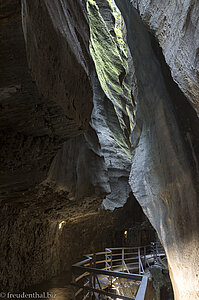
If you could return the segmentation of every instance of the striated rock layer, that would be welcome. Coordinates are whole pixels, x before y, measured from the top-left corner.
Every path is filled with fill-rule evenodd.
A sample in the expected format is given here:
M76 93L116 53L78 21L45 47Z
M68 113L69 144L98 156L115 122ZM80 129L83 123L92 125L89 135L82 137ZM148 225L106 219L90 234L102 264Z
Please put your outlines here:
M90 50L95 66L95 70L91 74L93 90L93 109L91 117L91 125L97 134L108 172L111 193L107 196L103 202L103 207L112 210L117 207L121 207L125 204L130 192L130 187L128 181L131 165L131 147L130 138L133 121L133 114L134 108L131 93L132 75L131 66L133 61L126 45L124 22L119 11L111 1L99 1L94 2L89 0L87 4L90 30Z
M199 299L199 223L198 214L199 210L198 199L198 129L199 123L196 115L184 96L172 80L164 59L156 43L144 26L138 13L128 0L121 1L117 0L118 5L125 19L128 33L128 42L134 63L137 88L134 94L137 103L136 114L136 125L132 135L132 139L134 147L130 183L133 193L156 230L167 254L171 277L176 299ZM189 89L189 94L195 91Z
M142 0L132 0L131 2L137 9L143 21L154 34L158 40L164 54L166 62L170 67L172 76L197 112L199 115L199 17L198 19L199 11L199 2L194 0L176 1L165 0L167 1L155 0L148 1Z

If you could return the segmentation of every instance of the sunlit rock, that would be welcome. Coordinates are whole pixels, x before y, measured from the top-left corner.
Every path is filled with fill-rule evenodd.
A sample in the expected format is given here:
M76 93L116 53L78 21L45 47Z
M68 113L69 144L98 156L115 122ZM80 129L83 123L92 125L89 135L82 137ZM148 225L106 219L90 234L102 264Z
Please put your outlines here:
M131 2L137 9L143 21L154 34L157 38L162 49L167 63L170 67L172 76L197 112L199 115L199 37L199 5L198 1L191 0L179 1L173 1L165 0L167 1L155 0L150 1L140 0L132 0Z
M197 129L193 124L198 123L197 116L187 102L183 95L173 83L164 60L161 55L161 51L157 52L157 45L146 30L138 14L129 1L117 1L116 2L121 10L127 26L128 42L134 62L137 85L137 92L135 96L137 101L136 118L136 125L132 137L134 145L132 166L130 178L130 184L133 192L157 232L166 251L175 295L175 299L198 299L199 295L198 267L199 243L198 197L197 192L198 176L197 153L193 150L198 148ZM193 130L189 133L191 125Z

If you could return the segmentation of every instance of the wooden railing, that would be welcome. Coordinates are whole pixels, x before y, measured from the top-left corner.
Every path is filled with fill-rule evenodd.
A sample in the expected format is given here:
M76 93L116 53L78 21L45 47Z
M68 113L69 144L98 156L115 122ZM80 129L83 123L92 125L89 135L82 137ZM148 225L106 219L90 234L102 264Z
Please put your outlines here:
M86 255L84 260L75 264L72 266L73 280L73 284L77 289L75 293L74 299L113 299L140 300L145 300L148 282L148 277L144 275L145 268L149 266L159 255L154 249L159 249L155 242L154 244L141 247L106 248L105 251ZM113 292L113 280L118 280L118 278L124 278L129 280L140 281L140 285L137 293L136 298L132 298L114 293Z

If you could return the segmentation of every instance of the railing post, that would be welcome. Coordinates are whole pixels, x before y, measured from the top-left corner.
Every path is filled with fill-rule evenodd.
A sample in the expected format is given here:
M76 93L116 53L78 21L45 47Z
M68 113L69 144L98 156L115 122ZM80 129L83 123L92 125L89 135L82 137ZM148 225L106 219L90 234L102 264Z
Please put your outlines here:
M112 249L110 254L111 256L111 264L110 262L111 269L109 270L112 270L113 264L112 266L113 261L112 263L112 256L113 258L112 253ZM112 287L112 275L111 277L111 289Z
M79 288L77 292L74 295L74 300L80 297L81 299L89 297L89 299L105 299L107 295L108 298L115 299L119 298L122 299L134 299L121 295L117 295L110 291L104 291L103 279L101 283L101 275L105 275L105 277L109 277L108 285L112 287L115 277L115 281L118 278L124 278L132 280L140 281L142 279L138 292L136 296L136 300L143 300L146 295L147 289L147 277L140 274L144 273L143 261L146 260L146 265L148 262L146 255L148 248L144 246L141 247L127 248L117 248L112 250L117 250L117 254L110 249L104 251L106 252L101 252L93 254L88 254L87 259L80 262L72 266L72 275L76 275L75 270L79 271L78 277L73 278L73 285ZM120 271L113 270L114 265L114 255L120 255L119 260L116 257L116 261L119 261L120 261L120 268L122 267L123 272L127 271L129 273L128 268L126 264L127 259L126 255L131 255L131 251L133 248L133 259L137 258L134 255L137 250L138 255L138 259L139 275L133 274L129 274L123 273L119 270ZM98 268L98 263L102 263L105 262L105 266L112 271ZM98 259L98 255L103 255L101 254L105 254L105 260ZM89 279L89 283L87 280L85 283L85 279ZM121 265L121 254L122 256L122 263ZM125 252L125 249L129 249ZM87 291L85 296L85 290ZM154 249L156 249L155 246L154 244Z
M110 251L108 248L105 248L105 268L107 269L109 266L108 262L109 258L109 254L106 253ZM111 250L111 252L112 252L112 251Z
M105 251L105 268L107 268L107 262L108 258L107 251L105 248L106 253Z
M155 258L154 259L154 263L157 263L157 246L156 241L154 247Z
M124 273L124 248L122 248L122 270Z
M96 268L96 255L94 252L93 257L93 268ZM93 274L93 286L95 289L96 285L96 276L98 275Z
M155 264L155 249L154 244L155 243L151 242L151 251L153 256L153 260Z
M144 246L144 267L146 270L146 246Z
M148 280L147 276L143 276L142 279L141 283L136 296L135 300L140 300L147 299L147 293L146 295L147 291Z
M92 279L93 275L91 272L89 275L89 285L91 289L92 287ZM90 289L89 292L90 298L92 298L93 294L93 293ZM93 261L93 256L92 259L90 261L90 266L92 269Z
M140 247L138 247L138 255L139 269L139 275L141 272L140 259Z

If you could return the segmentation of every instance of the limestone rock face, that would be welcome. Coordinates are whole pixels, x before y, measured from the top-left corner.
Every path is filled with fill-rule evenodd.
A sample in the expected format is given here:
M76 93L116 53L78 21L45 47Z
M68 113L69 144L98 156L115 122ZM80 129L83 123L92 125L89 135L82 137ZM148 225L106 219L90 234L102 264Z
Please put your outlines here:
M68 121L68 128L71 132L71 136L75 136L79 132L85 131L88 125L92 108L92 91L89 79L89 72L92 64L90 55L88 50L89 40L89 31L85 5L85 1L50 1L52 0L36 1L24 0L22 3L22 20L27 52L27 57L32 76L35 80L40 91L46 98L59 104L63 109L65 116Z
M5 199L15 195L16 192L27 190L28 188L33 187L45 179L52 159L65 140L70 136L71 132L68 128L69 126L68 121L64 113L62 108L52 101L47 101L39 92L34 82L29 73L26 58L24 39L19 16L15 16L17 10L14 5L13 21L9 19L1 27L2 31L1 36L1 58L0 62L1 66L0 95L1 100L0 109L0 124L1 128L0 133L1 144L0 163L1 163L0 174L1 199ZM9 16L12 16L12 11L9 10Z
M113 105L110 99L106 96L101 87L98 79L96 75L94 75L93 78L94 95L93 99L94 105L93 111L91 117L91 125L95 130L99 140L101 146L101 150L104 156L105 165L107 169L110 187L110 193L106 197L103 202L103 206L107 209L112 210L117 207L122 207L126 202L128 197L131 190L128 182L131 166L131 152L129 147L128 149L128 137L123 136L123 132ZM122 137L125 143L123 147L118 142L118 137Z
M23 33L20 18L20 8L19 1L7 1L3 8L6 15L3 22L1 57L1 68L3 72L1 83L0 123L1 151L0 157L1 217L1 242L4 260L0 272L1 290L19 290L53 276L71 264L71 257L76 258L71 253L77 246L70 229L85 236L79 220L83 216L98 216L101 205L106 196L104 206L112 210L116 207L121 207L129 200L132 206L131 210L127 209L127 218L119 218L118 223L123 229L121 222L131 224L142 219L143 214L131 193L128 181L131 163L131 153L130 136L133 120L133 112L131 94L131 73L128 66L132 63L129 53L123 51L124 44L120 31L120 40L117 40L112 9L107 1L104 9L103 2L99 1L99 7L94 12L100 11L96 20L100 20L102 32L93 31L93 50L97 46L95 36L100 40L111 41L115 53L106 47L101 55L107 51L107 57L114 68L114 72L108 72L108 76L99 76L99 72L92 60L89 50L89 21L86 10L86 1L75 0L67 1L40 1L22 0ZM108 236L115 240L114 225L112 221L112 214L107 212L103 231L109 230ZM67 236L71 238L71 242L60 236L59 223L64 220L66 225L69 220L73 223L73 219L77 220L74 225L66 227ZM98 235L97 217L92 219L97 228L86 235L91 240L94 234ZM129 221L129 211L135 212L133 219ZM96 248L102 244L102 235L100 235ZM101 69L102 73L106 71L105 59ZM85 240L84 249L91 249ZM61 248L68 259L62 255ZM26 61L25 45L27 53Z
M166 251L170 269L170 274L175 294L175 299L198 299L199 295L198 262L199 250L198 187L198 131L199 125L197 116L175 83L173 82L161 52L156 43L144 26L138 13L128 0L116 1L126 21L128 41L134 64L137 88L134 94L137 104L135 126L132 136L133 148L133 159L130 180L132 191L157 232ZM185 65L185 72L187 72L187 64L182 59L181 63ZM190 44L183 49L187 49L193 45ZM190 94L195 91L189 89ZM183 52L184 58L187 54ZM182 89L184 92L185 84Z
M62 149L60 149L52 162L47 181L55 183L58 189L69 192L68 197L76 201L85 197L89 197L94 200L96 195L101 196L101 199L110 192L109 178L108 177L107 170L96 133L90 126L89 129L85 134L71 139L64 143Z
M79 251L79 242L72 233L81 234L82 248L80 252L105 246L108 240L122 242L122 230L143 218L139 205L135 201L134 195L157 232L166 251L176 299L198 299L199 253L198 185L199 181L199 139L198 135L199 121L196 113L199 109L198 96L198 3L190 0L179 3L172 1L143 1L115 0L125 19L125 25L113 1L73 0L66 1L56 0L22 0L22 12L24 43L20 19L19 1L9 1L3 7L4 15L1 54L1 67L4 75L1 80L0 135L2 143L0 176L1 198L1 240L4 257L3 268L0 274L3 288L19 289L57 274L68 267ZM104 207L112 210L120 208L113 213L99 211L102 203ZM97 224L104 228L100 232ZM27 63L25 57L25 46L27 55ZM119 230L119 239L115 238ZM90 243L89 248L84 238Z
M87 186L90 186L90 179L97 190L97 197L102 198L109 192L109 188L101 188L100 184L109 186L106 169L97 138L93 132L85 138L83 134L88 127L92 106L92 94L89 74L92 63L88 50L88 42L89 34L87 17L85 13L85 5L72 2L70 6L62 10L61 3L43 2L32 5L32 1L24 2L22 6L23 14L23 24L28 57L32 76L36 79L36 84L30 74L26 60L24 39L20 19L20 8L19 1L6 3L2 9L5 15L2 26L1 69L3 69L0 88L1 96L0 122L1 126L0 136L1 140L1 152L0 156L1 166L0 176L1 198L3 202L12 197L17 197L21 198L28 189L33 189L33 193L36 193L36 186L47 179L51 163L58 151L67 140L71 139L70 144L74 143L74 150L71 145L71 155L79 146L87 144L91 155L99 167L92 178L90 170ZM78 150L81 163L76 163L78 167L79 179L84 174L83 170L88 169L89 160L87 160L87 167L83 164L84 154L86 159L85 145ZM56 174L51 174L55 164L53 161L49 177L56 178ZM67 156L61 159L62 165L71 157ZM70 184L74 192L76 176ZM65 166L67 174L74 171ZM78 141L73 137L81 135ZM94 172L94 160L91 168ZM94 197L94 189L90 196ZM53 181L52 188L56 185Z
M107 208L112 209L123 206L129 196L130 188L128 181L131 163L131 148L129 139L131 131L131 126L133 110L131 95L131 84L132 78L129 66L131 62L130 55L124 49L124 40L122 45L118 39L115 32L116 29L113 14L113 10L108 2L104 3L100 1L94 5L90 1L87 7L89 15L89 24L91 32L90 50L95 64L90 73L91 83L93 91L93 102L94 106L92 112L89 130L84 134L65 142L63 147L57 154L51 166L48 177L47 182L55 184L58 190L63 189L69 193L68 197L72 199L83 199L83 197L91 197L90 206L96 207L96 200L101 194L101 199L109 194L102 204ZM109 60L110 64L110 70L106 65ZM112 43L110 49L108 42ZM99 61L103 62L99 65Z
M143 21L155 35L164 53L165 59L171 70L172 76L197 112L199 115L199 17L198 19L199 11L199 2L194 0L178 1L172 1L168 0L164 1L158 0L147 1L143 0L132 0L131 2L138 10Z
M128 181L131 164L131 150L130 137L133 121L133 106L131 94L132 76L131 66L132 64L132 59L125 42L125 36L124 23L120 13L116 7L109 1L96 1L96 4L89 0L87 5L90 30L90 50L95 66L96 71L92 71L93 103L94 105L91 117L91 125L96 131L101 147L108 173L110 185L110 193L103 202L104 207L112 210L116 207L121 207L125 204L130 192L130 188Z
M33 216L28 209L18 205L13 206L12 204L5 204L3 208L1 208L1 254L3 258L2 260L0 272L0 286L1 290L8 291L23 291L25 287L40 280L46 280L51 272L52 276L56 275L59 268L59 256L58 245L59 231L57 222L52 223L47 219L33 218Z

